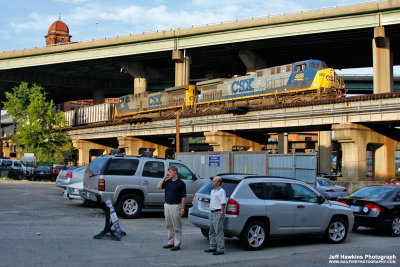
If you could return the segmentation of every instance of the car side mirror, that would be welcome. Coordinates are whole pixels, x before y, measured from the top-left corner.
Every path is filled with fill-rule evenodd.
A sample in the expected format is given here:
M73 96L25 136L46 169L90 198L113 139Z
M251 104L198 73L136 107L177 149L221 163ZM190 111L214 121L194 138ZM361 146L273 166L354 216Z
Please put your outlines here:
M198 179L200 179L199 175L195 174L192 175L192 180L194 181Z
M317 201L320 205L321 204L325 202L325 198L321 195L319 195L317 199Z

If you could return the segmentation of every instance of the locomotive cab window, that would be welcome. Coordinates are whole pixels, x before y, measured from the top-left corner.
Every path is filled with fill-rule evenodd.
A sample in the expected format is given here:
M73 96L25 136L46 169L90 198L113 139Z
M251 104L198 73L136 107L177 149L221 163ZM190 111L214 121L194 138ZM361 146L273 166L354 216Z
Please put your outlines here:
M294 72L300 72L305 70L306 68L306 64L303 64L299 65L295 65L294 68Z

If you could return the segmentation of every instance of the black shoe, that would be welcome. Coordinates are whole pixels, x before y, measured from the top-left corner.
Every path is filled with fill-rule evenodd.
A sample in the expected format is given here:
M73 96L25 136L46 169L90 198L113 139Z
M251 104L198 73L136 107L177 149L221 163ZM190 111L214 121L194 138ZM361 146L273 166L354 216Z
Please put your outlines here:
M210 249L205 249L204 252L216 252L216 249L212 249L208 248Z
M212 254L215 255L222 255L225 253L222 251L216 251Z
M165 249L174 247L174 245L172 244L166 244L168 245L164 245L163 248L165 248Z

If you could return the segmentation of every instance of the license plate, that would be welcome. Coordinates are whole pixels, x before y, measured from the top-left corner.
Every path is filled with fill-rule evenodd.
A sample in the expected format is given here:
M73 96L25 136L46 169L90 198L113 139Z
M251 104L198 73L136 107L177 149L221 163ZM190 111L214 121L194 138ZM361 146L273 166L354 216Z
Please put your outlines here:
M356 206L352 205L350 207L353 212L359 212L360 210L360 206Z
M209 203L207 202L202 202L202 208L206 210L210 209L209 208Z

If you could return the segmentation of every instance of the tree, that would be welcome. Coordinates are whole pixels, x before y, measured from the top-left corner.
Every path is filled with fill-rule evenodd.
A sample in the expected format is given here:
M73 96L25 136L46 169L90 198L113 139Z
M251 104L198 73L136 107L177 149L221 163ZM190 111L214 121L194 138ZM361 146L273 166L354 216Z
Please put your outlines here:
M62 112L53 112L53 101L46 102L46 95L41 86L35 84L29 87L27 82L22 82L20 85L13 88L13 92L6 92L6 97L7 101L3 102L4 108L13 119L14 124L16 125L15 134L12 138L17 147L21 147L23 152L35 153L38 164L46 164L57 163L62 162L65 152L72 152L72 144L67 134L66 128L67 124Z

